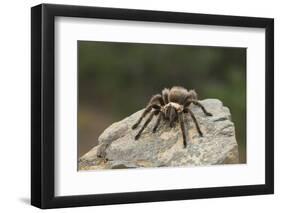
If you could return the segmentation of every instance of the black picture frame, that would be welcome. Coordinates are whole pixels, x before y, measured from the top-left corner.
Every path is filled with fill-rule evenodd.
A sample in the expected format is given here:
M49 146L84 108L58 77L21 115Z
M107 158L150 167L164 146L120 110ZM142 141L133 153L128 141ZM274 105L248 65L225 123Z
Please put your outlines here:
M50 208L70 207L113 204L165 201L174 200L223 197L268 194L274 193L274 20L270 18L264 18L233 16L201 14L157 11L122 9L95 7L42 4L31 8L31 124L31 204L43 209ZM55 111L54 58L54 21L57 16L69 17L92 18L138 21L172 23L195 24L206 25L229 26L257 28L264 28L266 33L265 64L266 102L266 107L265 166L265 184L259 185L231 186L207 188L136 192L122 193L63 196L57 197L54 194L55 184L54 180L55 176L54 166L54 141L55 131L54 127L55 117Z

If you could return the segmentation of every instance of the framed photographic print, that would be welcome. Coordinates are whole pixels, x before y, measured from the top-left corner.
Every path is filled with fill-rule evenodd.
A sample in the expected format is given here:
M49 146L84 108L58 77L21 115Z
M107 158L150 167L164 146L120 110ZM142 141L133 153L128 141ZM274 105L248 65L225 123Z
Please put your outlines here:
M274 19L265 18L229 16L141 10L43 4L31 8L32 92L31 188L31 204L41 208L51 208L176 200L266 194L271 194L274 190L274 46Z

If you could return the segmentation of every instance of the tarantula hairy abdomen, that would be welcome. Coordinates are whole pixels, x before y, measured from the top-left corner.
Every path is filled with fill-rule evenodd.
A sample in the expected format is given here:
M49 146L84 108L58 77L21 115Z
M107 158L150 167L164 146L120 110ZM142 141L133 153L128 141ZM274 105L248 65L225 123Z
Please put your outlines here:
M182 87L175 86L170 89L164 88L161 94L157 94L152 97L149 102L142 114L135 124L131 127L133 129L137 128L143 119L149 114L147 119L135 137L135 140L138 140L144 130L151 121L155 115L157 118L153 131L155 133L161 121L162 120L169 123L170 127L173 127L176 122L180 123L181 130L183 138L183 144L186 148L186 139L184 117L183 119L184 114L189 114L194 122L199 135L203 136L202 132L196 118L194 114L189 107L191 103L196 105L200 107L204 113L204 114L208 116L212 116L212 114L206 110L204 106L198 101L197 94L194 90L188 90Z

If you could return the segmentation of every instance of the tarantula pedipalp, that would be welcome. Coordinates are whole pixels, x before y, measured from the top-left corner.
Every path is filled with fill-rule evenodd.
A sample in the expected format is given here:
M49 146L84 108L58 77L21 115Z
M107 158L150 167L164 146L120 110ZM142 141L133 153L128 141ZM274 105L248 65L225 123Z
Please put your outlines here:
M149 102L147 106L143 112L141 116L137 121L132 127L133 130L138 127L144 117L149 113L149 116L135 137L135 140L138 140L141 135L143 131L151 121L154 116L158 116L154 127L153 132L155 133L159 125L161 120L168 121L170 126L173 127L175 122L179 121L183 137L183 144L186 148L186 142L185 125L183 117L184 113L189 114L195 124L197 130L200 136L204 136L200 128L196 118L193 112L189 108L190 104L192 103L200 107L207 116L212 116L198 100L196 90L188 90L182 87L175 86L170 89L166 88L162 90L162 94L157 94L152 97Z

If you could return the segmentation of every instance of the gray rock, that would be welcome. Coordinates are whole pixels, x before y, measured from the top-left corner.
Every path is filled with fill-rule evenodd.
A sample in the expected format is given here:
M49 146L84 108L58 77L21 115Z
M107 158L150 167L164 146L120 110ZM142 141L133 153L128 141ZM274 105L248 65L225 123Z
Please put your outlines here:
M198 166L222 164L232 164L239 163L239 159L238 146L235 137L235 130L229 109L222 104L222 102L216 99L207 99L200 101L213 116L206 116L199 106L191 105L191 109L194 113L198 121L203 133L203 137L199 136L194 123L189 115L185 115L186 133L189 135L186 148L183 147L183 141L179 123L172 128L166 123L163 120L155 133L151 133L156 120L155 116L137 141L134 138L144 121L139 126L136 130L130 129L140 116L143 110L141 110L118 122L114 123L105 130L98 139L99 145L93 148L87 153L79 159L79 170L104 169L118 169L127 168L181 166ZM103 156L103 158L97 156Z

